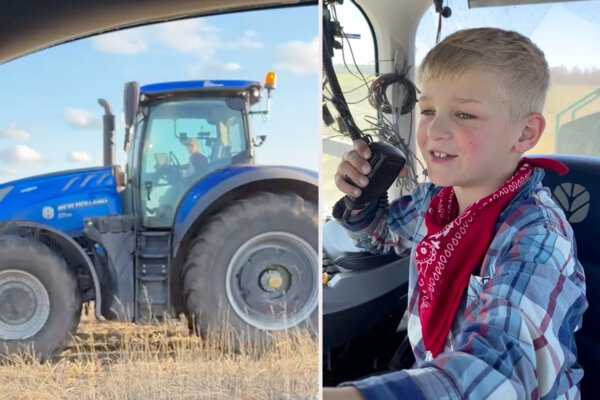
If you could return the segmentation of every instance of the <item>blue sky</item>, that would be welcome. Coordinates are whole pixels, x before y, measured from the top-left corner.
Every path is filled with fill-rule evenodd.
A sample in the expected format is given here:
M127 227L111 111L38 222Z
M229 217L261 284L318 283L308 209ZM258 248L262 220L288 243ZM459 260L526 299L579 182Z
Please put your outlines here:
M317 5L214 16L166 23L112 33L51 48L0 66L0 182L47 172L102 165L102 137L101 122L103 111L97 103L98 98L107 98L117 116L117 162L124 166L123 131L121 120L123 84L134 80L144 84L178 80L205 79L241 79L262 81L269 70L278 74L277 88L273 93L270 119L264 124L260 117L253 117L253 134L267 134L267 141L256 150L257 163L301 166L318 171L319 128L318 109L320 103L318 95L320 74Z

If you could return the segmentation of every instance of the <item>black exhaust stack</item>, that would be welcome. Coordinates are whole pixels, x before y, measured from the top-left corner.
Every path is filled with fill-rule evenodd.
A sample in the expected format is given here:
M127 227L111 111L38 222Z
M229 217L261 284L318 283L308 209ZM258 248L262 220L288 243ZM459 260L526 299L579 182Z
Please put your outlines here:
M115 118L112 113L110 104L104 99L98 99L98 103L104 108L105 113L103 117L103 166L111 166L114 164L115 156Z

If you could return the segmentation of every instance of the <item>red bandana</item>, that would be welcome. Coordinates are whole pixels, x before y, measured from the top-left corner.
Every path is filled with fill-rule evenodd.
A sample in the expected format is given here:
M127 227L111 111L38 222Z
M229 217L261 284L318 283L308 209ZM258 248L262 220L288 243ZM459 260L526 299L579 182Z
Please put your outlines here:
M432 200L425 218L427 235L416 248L416 261L418 274L419 294L418 303L424 346L435 357L443 351L446 338L470 276L482 263L493 236L496 224L500 214L516 194L524 181L531 175L534 166L555 170L561 175L569 171L563 164L549 159L529 159L523 158L519 164L516 173L507 180L497 191L467 207L462 214L458 217L458 206L453 187L444 187Z

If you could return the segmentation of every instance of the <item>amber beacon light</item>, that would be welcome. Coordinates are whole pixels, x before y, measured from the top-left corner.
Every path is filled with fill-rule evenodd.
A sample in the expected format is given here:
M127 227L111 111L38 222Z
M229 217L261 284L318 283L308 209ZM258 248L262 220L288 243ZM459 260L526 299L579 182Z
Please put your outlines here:
M268 72L265 78L265 81L264 86L267 90L271 90L276 89L276 80L277 78L275 73L273 72Z

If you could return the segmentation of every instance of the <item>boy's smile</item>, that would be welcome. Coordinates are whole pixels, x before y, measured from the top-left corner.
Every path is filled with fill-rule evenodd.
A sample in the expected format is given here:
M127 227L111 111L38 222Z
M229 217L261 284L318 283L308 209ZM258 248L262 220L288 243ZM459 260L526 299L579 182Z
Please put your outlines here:
M494 192L514 173L523 150L523 145L519 145L527 123L527 118L512 122L510 110L499 89L501 85L499 77L495 73L473 70L467 70L454 80L432 80L424 82L419 103L421 117L417 132L417 141L427 165L429 178L435 184L441 186L454 186L461 212L472 203Z

